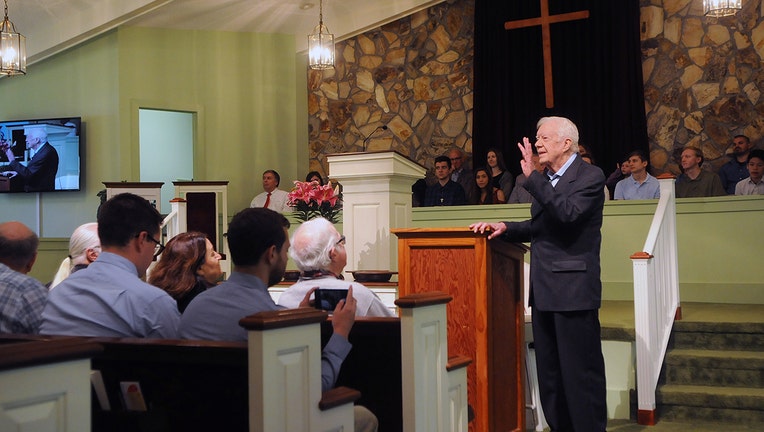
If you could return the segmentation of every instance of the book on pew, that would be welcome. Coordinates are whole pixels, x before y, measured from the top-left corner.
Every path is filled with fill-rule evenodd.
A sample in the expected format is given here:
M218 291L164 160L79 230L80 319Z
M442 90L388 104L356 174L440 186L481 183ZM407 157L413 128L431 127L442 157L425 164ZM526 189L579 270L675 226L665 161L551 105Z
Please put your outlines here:
M122 381L120 384L123 400L127 411L147 411L147 409L143 395L140 386L140 382L130 381Z
M95 393L100 406L102 410L106 411L110 411L111 409L108 397L101 372L98 370L92 370L90 374L90 379Z

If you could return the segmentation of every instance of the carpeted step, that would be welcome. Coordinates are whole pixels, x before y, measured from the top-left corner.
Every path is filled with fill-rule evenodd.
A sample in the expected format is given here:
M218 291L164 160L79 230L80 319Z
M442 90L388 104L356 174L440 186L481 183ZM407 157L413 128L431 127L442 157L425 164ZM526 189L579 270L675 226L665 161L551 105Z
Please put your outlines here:
M721 351L697 349L673 349L668 352L665 359L661 382L668 384L743 387L764 387L764 352L756 351Z
M764 388L725 387L680 385L663 385L658 388L656 401L659 406L659 415L660 419L680 421L699 420L714 422L728 422L738 424L764 424Z
M743 351L764 351L764 332L757 332L741 331L746 326L738 324L723 326L716 329L702 329L706 326L696 326L703 323L693 323L693 326L680 326L676 322L669 343L669 348L682 349L734 350ZM688 327L696 328L698 330L690 330ZM737 331L731 331L736 326Z

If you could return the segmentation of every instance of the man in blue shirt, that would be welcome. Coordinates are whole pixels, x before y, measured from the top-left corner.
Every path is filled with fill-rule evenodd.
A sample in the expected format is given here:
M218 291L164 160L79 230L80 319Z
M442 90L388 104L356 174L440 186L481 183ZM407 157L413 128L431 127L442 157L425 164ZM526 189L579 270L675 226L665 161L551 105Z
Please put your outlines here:
M103 251L97 259L86 268L71 275L51 291L43 312L40 333L81 336L169 338L176 338L180 316L175 300L164 291L140 280L153 260L164 249L159 240L162 218L156 209L144 198L124 192L112 198L102 205L98 217L98 233Z
M614 200L631 200L656 199L660 197L660 186L658 180L647 172L648 161L644 153L640 149L630 153L628 160L631 175L628 177L619 181L616 185L614 195Z
M731 160L726 163L719 169L718 174L721 180L723 186L727 194L735 194L735 187L738 182L749 177L749 173L747 168L748 162L748 157L753 146L752 146L748 137L744 135L736 135L733 140L733 147L731 155L730 153Z
M448 156L438 156L435 160L435 175L438 181L432 185L428 186L425 193L424 206L445 206L466 205L467 203L465 192L461 185L451 180L451 161Z

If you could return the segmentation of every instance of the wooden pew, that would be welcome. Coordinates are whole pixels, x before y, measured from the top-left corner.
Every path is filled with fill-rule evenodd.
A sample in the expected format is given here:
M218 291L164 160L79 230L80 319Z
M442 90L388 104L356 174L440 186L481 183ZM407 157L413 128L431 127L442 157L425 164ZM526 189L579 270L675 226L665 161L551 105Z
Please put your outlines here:
M320 390L320 332L327 313L309 309L298 309L257 314L240 320L249 332L249 341L245 343L177 340L82 338L103 348L92 360L92 368L101 372L111 408L110 412L103 410L95 399L92 404L92 431L186 431L190 430L263 431L285 430L302 431L353 430L352 403L361 395L345 386L322 394ZM350 337L355 346L343 365L338 385L355 385L365 391L361 403L376 413L380 421L380 431L466 431L466 361L462 358L455 368L447 373L445 305L451 298L441 293L425 293L398 300L402 318L358 320ZM127 411L123 409L120 381L139 381L148 412ZM24 336L18 338L51 340L56 337ZM436 419L434 425L426 425L426 417Z
M101 349L98 345L78 338L58 338L53 340L0 335L0 430L71 431L90 431L90 409L89 358Z

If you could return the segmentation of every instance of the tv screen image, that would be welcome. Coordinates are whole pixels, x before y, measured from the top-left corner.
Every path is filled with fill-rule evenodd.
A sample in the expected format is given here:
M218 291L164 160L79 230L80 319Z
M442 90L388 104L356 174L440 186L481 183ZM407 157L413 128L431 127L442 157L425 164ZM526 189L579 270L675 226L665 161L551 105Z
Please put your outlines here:
M59 118L8 121L0 121L0 192L30 192L75 191L80 190L82 181L80 157L81 145L81 117L61 117Z

